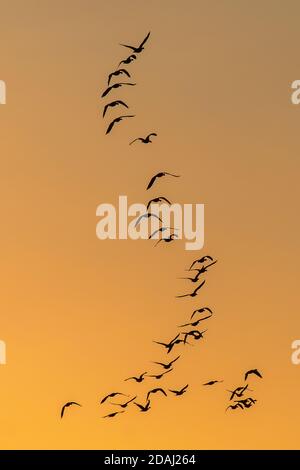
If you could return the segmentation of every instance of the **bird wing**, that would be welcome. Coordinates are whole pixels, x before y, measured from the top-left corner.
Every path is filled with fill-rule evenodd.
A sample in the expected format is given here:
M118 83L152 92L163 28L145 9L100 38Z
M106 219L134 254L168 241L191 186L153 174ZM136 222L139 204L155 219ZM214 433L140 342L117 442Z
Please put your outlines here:
M129 108L129 107L124 101L120 100L119 100L116 102L120 105L123 105L124 107Z
M172 364L177 361L180 357L179 355L178 357L174 359L174 360L169 363Z
M157 175L156 175L152 177L146 189L148 190L149 189L152 187L157 177Z
M136 402L133 403L140 408L142 411L144 408L144 406L139 404Z
M109 134L111 131L114 125L117 121L118 117L117 119L114 119L109 125L107 129L106 134Z
M141 140L141 138L137 138L135 139L131 142L128 144L131 145L135 142L139 140Z
M105 105L103 112L103 119L109 106L109 104Z
M185 391L188 387L188 383L186 386L181 389L181 391Z
M150 31L146 36L142 42L139 47L140 48L145 44L148 39L150 35Z
M180 177L180 175L171 174L171 173L166 172L163 174L175 177Z
M101 400L100 404L103 404L109 397L109 395L105 397Z
M147 212L146 214L144 214L138 217L138 218L135 223L135 227L138 225L143 218L148 216Z
M127 381L133 379L135 380L137 378L134 377L130 377L126 379L123 381Z
M201 287L205 284L205 280L195 289L194 293L195 293L199 290L200 290Z
M108 87L110 84L110 82L113 75L114 77L115 73L116 72L113 72L109 74L108 79Z
M147 136L148 138L152 136L157 136L157 133L151 133Z
M109 87L105 90L101 96L103 98L104 97L111 91L112 87L111 86Z
M65 409L66 407L66 405L64 405L61 410L61 420L63 418Z
M126 69L122 69L118 71L121 73L122 72L123 73L127 76L128 76L129 79L131 76L127 70Z
M136 48L132 46L123 44L120 44L121 46L132 49L134 51Z

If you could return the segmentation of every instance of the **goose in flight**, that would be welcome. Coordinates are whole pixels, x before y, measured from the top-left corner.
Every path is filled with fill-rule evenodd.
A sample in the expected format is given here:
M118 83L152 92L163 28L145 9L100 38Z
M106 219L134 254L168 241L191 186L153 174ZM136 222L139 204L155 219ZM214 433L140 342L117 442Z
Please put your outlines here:
M121 75L125 75L129 78L131 78L131 76L127 70L125 69L119 69L109 74L108 79L108 87L110 84L110 80L111 82L112 77Z
M141 412L146 412L151 408L150 404L150 400L149 399L144 407L143 405L136 403L138 402L134 402L134 404L138 407L139 407Z
M244 409L243 405L240 403L238 403L234 405L230 405L226 408L225 412L226 411L229 409L235 410L235 409L239 408Z
M135 227L140 223L143 218L148 218L153 217L157 218L161 223L162 221L162 220L158 215L150 213L146 213L142 215L138 217L138 218L135 223Z
M175 363L180 357L181 356L177 356L175 359L166 364L165 363L157 362L152 362L155 364L160 365L166 370L170 369L173 363Z
M151 204L154 203L161 203L165 202L170 205L171 205L171 202L166 198L162 196L158 197L157 197L150 200L147 205L147 210L148 210Z
M172 371L174 370L172 369L171 369L167 370L167 371L157 375L153 374L155 375L148 375L148 377L154 378L158 380L160 380L163 376Z
M129 86L136 86L136 84L135 83L119 82L121 83L116 83L110 86L103 92L101 96L102 98L109 94L111 90L119 88L126 85Z
M230 400L230 401L233 400L234 397L238 397L238 398L242 397L244 393L247 389L249 385L247 384L246 386L238 387L234 390L226 390L231 393Z
M212 315L213 313L211 309L207 307L203 307L203 308L198 309L193 312L191 316L191 320L193 318L196 313L200 313L200 314L207 311Z
M175 238L178 238L178 235L176 234L172 234L167 238L162 238L159 240L157 242L154 246L155 247L161 242L163 241L167 243L171 242L175 240Z
M148 390L147 397L147 401L149 401L149 396L152 394L158 393L159 392L166 396L167 396L167 393L161 388L155 388L153 389L149 391Z
M61 419L63 418L65 411L65 409L71 406L76 405L81 407L82 405L76 402L72 401L70 402L68 402L62 407L61 412Z
M116 123L120 122L125 118L129 118L136 117L133 115L122 115L124 116L120 116L114 119L109 125L107 129L106 134L109 134Z
M130 380L134 380L138 383L141 383L144 379L144 378L147 373L147 372L142 373L140 376L136 376L130 377L124 380L126 381Z
M135 54L131 54L129 57L121 61L118 65L119 68L121 64L122 66L123 64L127 65L131 63L132 62L137 59L137 56Z
M176 296L178 298L189 297L193 297L197 296L198 292L202 287L205 283L205 279L192 293L188 294L187 294Z
M107 111L109 107L113 107L121 105L127 108L127 109L129 108L127 104L123 101L119 100L115 100L115 101L109 103L105 105L103 112L103 118L104 118Z
M160 228L154 231L149 237L149 239L155 238L154 237L155 235L159 233L161 233L167 230L171 231L172 230L177 230L177 229L170 227L160 227Z
M143 51L144 50L144 46L148 39L150 35L150 32L149 32L139 46L137 47L124 44L119 44L121 45L132 50L134 54L135 53L139 53Z
M251 369L253 370L248 370L245 374L245 381L247 381L248 376L252 374L253 375L255 375L260 378L263 378L261 373L257 370L259 369Z
M155 133L152 133L148 134L145 138L141 137L139 137L130 142L129 145L132 145L134 142L139 141L140 141L145 144L152 143L151 137L153 136L157 136L157 134Z
M207 261L207 260L214 261L214 260L211 256L208 255L204 256L199 259L197 259L194 261L189 269L190 271L194 265L198 263L202 264L203 263Z
M222 380L212 380L208 382L203 384L203 386L211 386L218 383L222 383L224 381Z
M103 404L107 399L112 398L119 395L128 397L128 395L123 394L125 393L117 392L113 392L103 398L100 403L101 404Z
M113 418L119 414L126 412L124 411L117 411L119 412L114 412L104 416L101 418Z
M208 315L210 316L207 316L203 318L201 318L193 322L184 324L183 325L179 325L179 327L191 326L196 327L200 322L205 320L211 318L212 315Z
M177 390L173 390L169 389L169 391L173 393L177 396L179 396L183 395L186 391L189 385L187 383L187 385L182 388L183 389Z
M177 175L166 172L160 172L158 173L152 177L146 189L148 190L149 189L152 187L157 178L160 178L166 176L166 175L178 178L181 175Z
M137 398L137 396L134 397L126 402L121 404L122 403L111 403L112 405L119 406L122 408L126 408L129 404Z

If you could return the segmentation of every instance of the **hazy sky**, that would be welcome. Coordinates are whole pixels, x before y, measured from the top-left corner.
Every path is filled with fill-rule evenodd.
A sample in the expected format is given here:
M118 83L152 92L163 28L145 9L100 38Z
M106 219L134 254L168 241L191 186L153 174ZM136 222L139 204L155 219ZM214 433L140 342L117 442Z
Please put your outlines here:
M0 105L1 193L1 258L0 337L7 345L7 365L1 366L0 415L2 426L0 448L138 449L267 448L298 448L300 367L291 363L291 341L300 338L298 281L299 239L299 135L300 107L291 104L291 83L300 77L298 54L300 2L296 1L258 0L161 1L43 0L0 0L1 44L1 78L7 84L7 105ZM184 250L184 241L153 247L153 241L101 241L96 238L96 208L101 202L116 204L120 195L127 195L130 203L147 203L150 197L164 196L176 203L205 203L205 247L199 253ZM165 341L174 337L180 324L187 322L193 309L206 305L214 309L214 317L205 323L205 339L182 349L174 370L159 382L148 380L139 385L123 380L134 374L160 370L150 361L165 361L165 352L152 340ZM119 115L116 108L103 121L101 95L107 84L107 76L128 53L119 43L138 44L149 30L151 35L144 52L128 68L136 86L114 91L112 97L126 101L135 118L119 124L109 136L104 135L109 118ZM189 383L189 390L182 398L153 396L151 412L142 414L133 406L114 420L101 419L115 407L98 405L101 397L114 390L137 395L141 403L149 387L179 388ZM204 289L196 299L175 299L190 288L189 281L179 280L196 256L213 255L219 262L208 272ZM264 380L251 378L252 395L258 400L255 408L225 414L229 394L226 390L242 385L245 370L256 367L263 372ZM161 170L181 175L178 179L164 179L149 191L145 190L151 176ZM152 145L127 145L136 137L155 130L158 135ZM65 420L60 420L60 406L73 399L84 406L67 410ZM225 381L208 390L201 384L215 378Z

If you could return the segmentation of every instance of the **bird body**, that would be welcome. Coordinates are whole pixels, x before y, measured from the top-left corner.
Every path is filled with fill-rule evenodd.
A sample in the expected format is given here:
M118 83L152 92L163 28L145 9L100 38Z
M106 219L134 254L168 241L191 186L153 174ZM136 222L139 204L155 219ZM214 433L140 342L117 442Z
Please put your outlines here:
M178 238L177 234L174 233L172 234L168 237L166 238L162 238L159 240L157 242L154 246L156 247L159 243L163 241L167 243L169 243L173 241L174 241L175 238Z
M117 411L119 412L114 412L104 416L101 418L112 418L118 415L119 414L124 413L124 411Z
M203 386L211 386L217 383L221 383L224 381L222 380L212 380L208 382L203 384Z
M134 404L138 407L139 407L141 412L146 412L151 408L150 404L150 400L149 399L144 407L143 405L136 403L138 402L134 402Z

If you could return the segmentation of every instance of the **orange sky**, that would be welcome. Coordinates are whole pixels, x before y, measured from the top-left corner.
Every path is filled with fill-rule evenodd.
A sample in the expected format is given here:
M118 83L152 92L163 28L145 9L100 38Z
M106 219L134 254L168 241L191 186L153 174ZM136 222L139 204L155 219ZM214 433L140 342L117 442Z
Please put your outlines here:
M128 1L72 0L1 0L0 78L7 84L7 105L0 106L1 190L2 237L1 254L0 339L7 343L7 365L0 367L1 449L164 449L299 448L297 399L300 391L300 368L291 363L291 342L300 338L298 295L299 221L299 108L290 102L290 84L300 77L298 54L300 5L298 1L256 0L251 2L155 0L148 2ZM127 195L130 203L146 203L148 199L162 194L177 203L205 203L205 248L198 253L185 251L183 241L155 248L147 241L101 241L96 238L96 208L101 202L117 203L119 195ZM151 412L142 414L133 407L112 421L100 418L114 407L99 405L99 398L113 390L142 395L156 383L149 380L138 387L123 380L138 372L158 370L150 361L164 360L164 353L151 340L167 340L176 335L178 325L187 321L193 309L208 304L215 311L204 340L183 351L174 371L158 383L166 388L178 388L189 382L190 389L182 398L153 396ZM109 137L104 135L107 123L101 116L107 76L128 53L119 43L138 43L150 29L151 37L138 61L128 66L137 85L113 94L127 102L136 118L119 125ZM174 299L191 286L179 279L195 257L210 253L220 261L209 271L202 295L195 299ZM265 379L251 379L252 394L258 399L256 406L246 412L224 413L228 400L227 389L243 384L244 371L255 366L261 370ZM161 181L147 194L145 188L152 174L165 170L181 175L181 179ZM153 145L127 145L134 138L152 131L159 133ZM64 421L59 418L61 404L72 399L84 406L68 410ZM201 384L217 377L225 381L208 390Z

